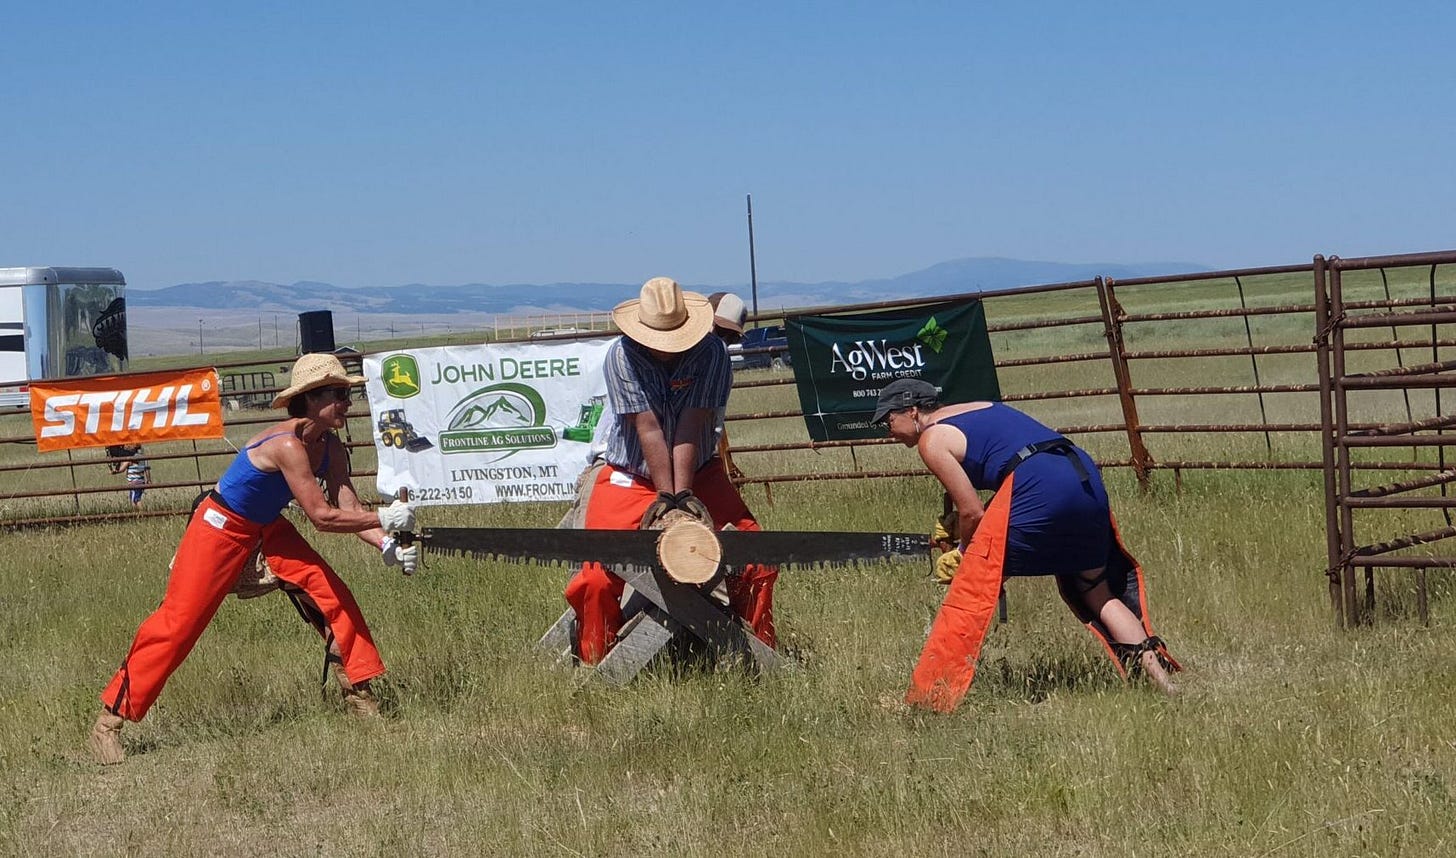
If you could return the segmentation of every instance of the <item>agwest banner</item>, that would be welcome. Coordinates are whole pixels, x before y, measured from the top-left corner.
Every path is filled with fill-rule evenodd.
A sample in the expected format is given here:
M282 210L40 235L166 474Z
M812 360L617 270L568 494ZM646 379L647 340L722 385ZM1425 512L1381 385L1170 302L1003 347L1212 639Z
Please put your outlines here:
M787 319L788 338L799 396L809 434L814 441L861 439L884 436L885 429L870 422L881 387L898 378L918 378L941 387L943 403L1000 399L1000 391L981 301L968 300L880 312L850 315L800 316Z
M378 460L377 486L381 494L390 495L407 486L414 501L426 505L569 500L575 497L575 481L585 466L588 446L606 400L603 366L611 338L556 343L453 346L411 350L365 358L364 365Z
M125 444L129 445L188 439L212 439L224 437L218 378L214 368L34 382L29 387L31 417L39 452Z

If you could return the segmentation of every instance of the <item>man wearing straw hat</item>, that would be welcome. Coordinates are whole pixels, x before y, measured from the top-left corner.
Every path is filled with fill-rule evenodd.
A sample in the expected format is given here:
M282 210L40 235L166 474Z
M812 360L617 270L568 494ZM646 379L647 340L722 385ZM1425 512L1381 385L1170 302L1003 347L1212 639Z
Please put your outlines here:
M589 529L653 528L675 518L692 517L717 528L759 529L716 456L717 418L732 388L731 366L723 340L710 334L714 324L714 308L704 296L682 290L674 280L660 276L644 283L639 298L621 303L613 311L613 321L624 334L611 345L604 363L609 404L615 420L606 438L605 464L590 485L583 525ZM584 663L597 664L613 644L622 623L621 601L625 583L598 563L586 563L568 584L564 596L577 616L577 652ZM729 582L730 605L766 643L773 643L771 600L774 570L749 569Z
M252 437L193 513L175 555L161 606L142 623L124 660L101 696L103 707L89 738L90 750L101 764L117 764L125 759L120 734L124 721L140 721L154 703L171 673L181 664L258 552L274 575L320 611L332 652L336 652L347 703L354 712L372 716L379 711L368 684L385 670L360 610L346 585L281 512L293 500L318 531L352 533L381 551L385 563L412 572L418 556L418 546L399 547L387 533L414 530L413 512L402 500L373 513L361 505L349 476L348 452L336 433L347 422L351 388L366 379L348 374L336 356L307 353L294 364L291 385L279 393L271 405L286 408L289 416Z

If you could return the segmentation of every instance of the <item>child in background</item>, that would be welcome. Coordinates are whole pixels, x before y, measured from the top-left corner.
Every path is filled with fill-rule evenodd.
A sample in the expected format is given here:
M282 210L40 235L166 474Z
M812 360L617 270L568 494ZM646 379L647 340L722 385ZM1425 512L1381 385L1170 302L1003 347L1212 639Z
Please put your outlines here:
M130 499L133 506L138 509L144 492L144 487L151 483L149 463L141 456L141 447L137 446L133 451L133 457L126 464L125 468L126 480L130 488Z

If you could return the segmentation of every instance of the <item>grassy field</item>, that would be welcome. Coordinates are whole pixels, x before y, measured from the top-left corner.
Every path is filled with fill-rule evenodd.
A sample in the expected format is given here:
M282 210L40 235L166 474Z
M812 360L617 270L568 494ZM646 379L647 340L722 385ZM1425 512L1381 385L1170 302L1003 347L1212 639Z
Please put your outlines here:
M1381 577L1378 624L1351 632L1335 629L1326 592L1322 479L1318 472L1203 472L1140 493L1126 469L1109 472L1109 488L1126 540L1147 569L1154 622L1186 667L1183 696L1170 700L1122 684L1043 579L1010 582L1010 622L992 631L967 703L950 717L905 713L896 704L943 592L923 564L886 564L850 570L785 570L775 600L781 638L796 666L771 676L663 665L624 689L608 688L535 652L534 641L560 612L566 570L437 558L410 580L385 569L371 550L347 536L314 540L353 586L391 673L379 684L388 718L364 723L346 716L336 688L318 689L319 643L280 596L228 602L146 720L124 733L131 758L121 767L98 769L81 747L98 699L140 620L157 604L182 522L171 519L0 534L0 852L29 855L796 855L1448 855L1456 841L1456 728L1451 727L1456 617L1449 580L1433 574L1431 626L1417 624L1409 575ZM931 477L775 485L772 504L758 485L745 494L768 528L924 531L940 502ZM550 525L559 507L517 505L487 510L428 508L424 523ZM1266 454L1263 441L1159 437L1162 457ZM839 468L824 452L745 455L747 470ZM778 420L733 424L737 443L802 439L802 424ZM1105 402L1051 401L1033 414L1070 423L1102 422ZM1149 368L1149 385L1209 377L1214 371L1188 363ZM789 388L745 389L733 410L776 409ZM915 454L897 447L860 451L860 464L913 466ZM997 347L1047 353L1052 334L1035 334ZM1294 437L1276 455L1318 456L1306 439ZM1031 374L1002 380L1006 391L1038 389ZM1208 288L1188 306L1214 306L1228 297ZM1390 418L1396 403L1370 401L1368 414ZM1259 300L1285 304L1287 296L1268 283ZM1184 411L1217 407L1184 400Z

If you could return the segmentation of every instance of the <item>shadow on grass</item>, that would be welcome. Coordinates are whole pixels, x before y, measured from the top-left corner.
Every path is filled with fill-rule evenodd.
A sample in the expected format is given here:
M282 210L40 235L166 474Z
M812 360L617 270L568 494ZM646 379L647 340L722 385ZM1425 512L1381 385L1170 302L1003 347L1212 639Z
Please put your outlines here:
M982 659L976 675L976 685L995 694L1020 696L1029 702L1040 703L1059 691L1076 693L1099 692L1121 689L1126 686L1111 663L1105 659L1055 653L1011 658L1004 656Z

